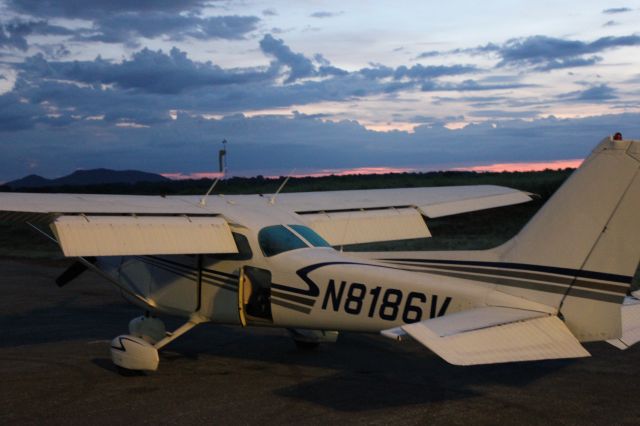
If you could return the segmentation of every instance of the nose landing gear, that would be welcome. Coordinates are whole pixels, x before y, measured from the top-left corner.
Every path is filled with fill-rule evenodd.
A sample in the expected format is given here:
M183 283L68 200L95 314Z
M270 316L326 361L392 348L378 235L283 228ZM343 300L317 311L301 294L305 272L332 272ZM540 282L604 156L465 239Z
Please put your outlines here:
M205 322L202 318L195 316L191 317L187 322L172 332L166 332L164 324L160 319L146 315L141 317L134 318L129 325L129 335L119 335L111 341L111 359L117 366L126 370L151 371L157 370L159 362L158 350L165 346L200 323Z

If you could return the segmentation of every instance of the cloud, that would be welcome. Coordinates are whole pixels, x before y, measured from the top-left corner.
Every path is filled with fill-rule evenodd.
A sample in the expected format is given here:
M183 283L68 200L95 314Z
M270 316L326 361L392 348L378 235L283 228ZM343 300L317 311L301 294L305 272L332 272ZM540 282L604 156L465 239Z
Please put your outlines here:
M112 2L103 0L80 2L73 0L52 1L12 0L8 3L13 10L39 18L45 19L19 25L13 24L5 24L4 32L0 26L0 45L10 43L22 50L26 50L25 36L31 34L58 35L73 36L72 41L114 43L121 43L131 46L137 46L137 39L162 37L169 40L181 40L188 37L202 40L221 39L235 40L244 38L251 32L255 30L260 19L254 16L202 16L201 11L207 1L181 1L153 0L133 1L117 0ZM70 28L48 25L46 20L50 18L78 18L90 21L90 27Z
M583 102L589 102L587 103L612 100L618 98L618 96L615 89L605 84L599 84L584 90L571 92L559 95L558 97L566 101Z
M266 54L274 57L280 65L286 66L290 69L286 82L290 83L302 78L313 76L315 73L315 69L311 60L299 53L295 53L285 44L283 40L275 38L267 33L260 42L260 49Z
M339 12L319 11L317 11L309 15L310 17L322 19L335 17L343 14L344 12L341 11Z
M605 9L601 12L604 14L615 14L624 13L632 11L632 9L627 7L620 7L616 8L611 8Z
M133 54L132 58L121 63L110 62L99 57L92 61L54 62L48 61L40 54L28 58L18 67L23 73L22 77L32 80L45 79L67 80L89 84L112 84L123 89L133 89L145 92L167 94L174 94L198 87L248 83L272 78L274 74L267 69L253 69L225 70L209 62L201 63L190 60L185 52L174 47L167 55L161 51L152 51L145 48Z
M603 27L610 27L619 25L619 23L613 20L609 20L603 24Z
M472 73L480 70L474 65L433 66L424 66L420 64L417 64L409 68L405 66L400 66L396 68L393 74L395 79L409 78L412 79L432 79L444 76L449 76Z
M513 38L502 44L490 43L482 46L444 51L432 51L421 53L417 58L425 58L443 55L461 54L478 55L495 55L500 59L496 67L532 68L537 71L548 71L558 69L590 66L599 62L603 59L596 54L612 49L640 45L640 35L633 35L623 36L611 36L603 37L591 42L558 38L540 35L521 38Z
M17 49L25 52L28 48L27 36L32 35L69 35L74 32L60 26L50 25L44 20L35 21L13 20L9 22L0 23L0 47Z
M614 48L640 45L640 36L634 35L617 37L613 36L603 37L591 42L587 42L575 40L568 40L538 35L524 38L510 40L497 48L493 47L487 50L496 52L502 60L496 66L529 66L541 71L547 71L553 69L592 65L598 62L603 58L596 56L584 57L590 55Z
M204 114L226 114L251 110L271 109L325 102L341 102L373 96L415 91L477 91L526 87L514 81L497 82L466 80L456 83L439 81L441 77L456 76L479 71L474 65L425 66L421 65L393 67L377 64L359 70L347 71L334 66L323 55L316 55L311 59L289 48L282 40L266 34L259 44L263 52L274 60L267 66L236 68L223 68L210 62L201 62L190 59L184 51L174 48L167 52L142 49L120 62L97 58L90 61L71 61L60 59L48 59L42 54L36 54L15 65L17 76L12 93L34 108L30 110L33 115L31 122L43 126L74 126L93 117L100 117L103 123L135 123L149 125L170 120L170 111L197 116ZM45 110L39 105L48 105ZM13 129L5 126L5 131Z
M278 13L275 9L271 8L270 8L262 10L262 15L265 16L277 16L278 14Z
M95 20L93 28L79 30L75 38L79 41L97 41L107 43L130 43L141 37L149 38L164 37L170 40L181 40L187 37L204 40L217 39L242 39L249 33L255 30L260 19L253 16L223 16L203 17L162 12L150 12L142 14L135 12L108 15Z
M519 83L504 83L500 84L486 83L481 83L472 79L468 79L458 83L453 83L447 82L443 83L439 83L431 81L423 83L420 90L427 92L434 91L478 91L499 90L503 90L528 87L535 87L535 85Z
M8 0L7 5L17 11L34 16L47 17L78 18L92 19L112 14L118 14L122 12L138 12L142 13L157 12L163 12L176 13L184 11L199 11L207 4L208 0L183 0L179 1L169 0L94 0L88 1L66 0Z
M14 132L32 128L35 124L35 118L43 114L42 110L39 106L21 102L20 98L13 93L0 95L0 131L7 131Z
M229 168L232 174L249 175L277 175L286 173L293 168L305 167L311 170L364 167L405 167L423 169L441 169L455 166L494 163L543 161L585 157L601 138L616 131L631 135L640 133L640 114L622 114L579 119L559 119L551 117L526 121L517 119L494 121L495 127L489 123L473 124L458 130L450 130L437 123L430 123L417 127L414 133L400 132L383 133L368 130L358 122L348 120L337 122L289 116L266 116L249 118L241 115L234 115L215 120L205 120L183 115L147 128L119 128L100 121L80 121L64 132L52 132L37 126L12 133L4 133L2 138L5 155L0 157L0 179L7 180L35 172L46 176L63 175L75 169L100 167L141 169L156 172L203 172L215 170L217 165L211 155L217 148L211 141L227 139ZM35 170L29 169L26 159L39 163ZM56 161L51 161L50 152L56 152Z

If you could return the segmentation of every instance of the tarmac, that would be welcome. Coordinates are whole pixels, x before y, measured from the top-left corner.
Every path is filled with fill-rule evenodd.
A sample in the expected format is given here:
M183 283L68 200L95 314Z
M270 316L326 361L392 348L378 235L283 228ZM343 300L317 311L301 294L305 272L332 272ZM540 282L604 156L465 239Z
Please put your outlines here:
M60 290L53 282L68 262L0 258L0 425L27 424L271 424L395 424L408 425L557 424L576 425L640 424L637 401L640 388L640 347L621 351L605 343L586 344L592 358L471 367L452 367L416 342L397 343L376 335L342 334L336 344L328 344L313 351L298 351L285 330L230 327L204 323L162 350L159 371L147 374L122 376L109 359L109 341L117 335L126 333L128 321L141 313L137 307L127 304L107 282L90 271ZM168 328L180 324L174 319L168 319Z

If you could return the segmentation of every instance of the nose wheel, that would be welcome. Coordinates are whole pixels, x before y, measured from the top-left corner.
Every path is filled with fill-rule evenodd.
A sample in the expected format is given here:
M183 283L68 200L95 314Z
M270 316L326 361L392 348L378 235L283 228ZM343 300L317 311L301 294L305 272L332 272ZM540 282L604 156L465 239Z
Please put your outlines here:
M129 325L129 334L118 336L111 341L111 358L115 365L122 369L130 371L153 371L157 370L159 362L158 350L165 346L205 320L195 316L172 332L166 332L164 324L160 319L146 315L141 317L134 318Z

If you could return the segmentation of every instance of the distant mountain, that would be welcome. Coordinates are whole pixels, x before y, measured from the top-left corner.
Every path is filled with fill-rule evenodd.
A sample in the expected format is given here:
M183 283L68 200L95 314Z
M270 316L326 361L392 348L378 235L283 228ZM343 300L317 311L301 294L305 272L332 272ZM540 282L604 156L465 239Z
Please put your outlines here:
M6 183L5 185L13 189L24 188L33 188L63 186L81 186L107 184L132 184L140 182L164 182L169 181L169 179L157 174L150 173L132 170L120 171L105 169L93 169L91 170L82 170L76 171L69 175L55 179L49 179L36 175L30 175L23 178Z

